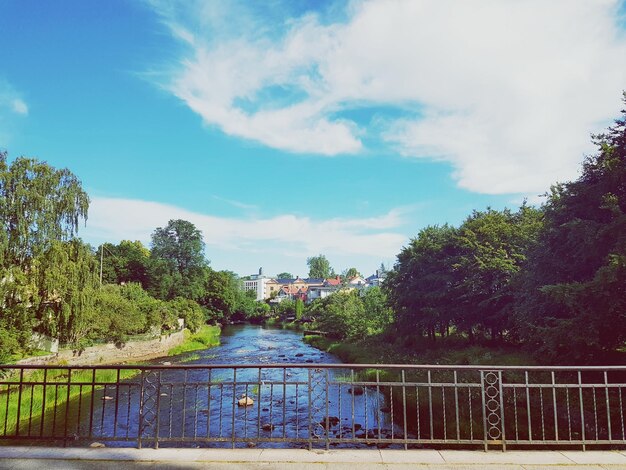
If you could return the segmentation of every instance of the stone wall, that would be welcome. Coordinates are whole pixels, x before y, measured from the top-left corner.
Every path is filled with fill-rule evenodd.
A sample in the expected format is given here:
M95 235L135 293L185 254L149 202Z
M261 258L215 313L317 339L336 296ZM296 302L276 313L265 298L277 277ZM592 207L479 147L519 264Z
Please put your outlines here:
M168 335L163 335L152 340L134 341L129 341L121 348L112 343L89 347L79 353L71 350L61 350L56 354L28 358L18 361L17 365L43 365L53 363L60 363L70 365L95 365L112 364L125 362L130 363L167 356L168 351L184 342L184 330Z

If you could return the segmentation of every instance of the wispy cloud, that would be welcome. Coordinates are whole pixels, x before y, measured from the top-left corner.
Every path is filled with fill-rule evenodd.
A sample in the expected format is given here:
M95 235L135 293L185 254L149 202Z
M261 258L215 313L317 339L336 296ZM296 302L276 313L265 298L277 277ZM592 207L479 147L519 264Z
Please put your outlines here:
M212 195L213 199L223 202L237 208L245 210L257 210L258 206L252 204L248 204L240 201L230 199L221 197L216 195Z
M249 139L285 151L329 155L357 153L363 149L362 137L377 138L407 157L429 158L450 162L459 185L473 191L493 194L542 192L555 181L574 177L583 154L590 151L589 134L604 127L618 111L620 94L626 80L626 36L617 21L619 1L527 0L496 1L374 0L348 3L341 21L331 22L317 14L279 15L280 8L258 8L251 2L162 2L154 0L150 3L186 50L163 85L210 124L231 135ZM419 111L420 119L390 119L384 128L337 117L339 111L358 109L365 105L386 106Z
M9 112L21 115L28 115L28 106L14 87L8 82L0 77L0 112Z
M0 77L0 146L6 146L10 141L18 126L19 119L28 115L28 106L19 93L8 81Z
M123 239L138 240L148 243L152 232L158 227L165 226L170 219L183 219L192 222L202 232L206 243L210 250L228 250L242 252L263 252L267 255L272 252L278 252L303 259L314 254L374 256L378 259L389 259L395 256L407 238L395 229L403 225L409 208L398 208L380 216L367 218L336 218L319 220L288 214L284 214L268 218L242 217L221 217L193 212L171 205L142 200L96 197L91 202L88 224L82 235L94 241L118 241Z

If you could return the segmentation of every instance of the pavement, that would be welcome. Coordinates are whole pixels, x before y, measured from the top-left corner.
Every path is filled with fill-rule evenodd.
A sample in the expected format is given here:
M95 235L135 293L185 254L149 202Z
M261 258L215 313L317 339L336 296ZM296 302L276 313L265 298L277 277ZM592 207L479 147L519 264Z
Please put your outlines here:
M597 470L602 469L626 469L626 451L500 451L424 450L342 450L258 449L187 449L79 448L19 447L0 447L0 469L84 469L97 470L114 468L118 470L153 468L162 469L234 469L255 470L259 469L338 470L406 470L410 469L457 470L502 469L506 470L573 469Z

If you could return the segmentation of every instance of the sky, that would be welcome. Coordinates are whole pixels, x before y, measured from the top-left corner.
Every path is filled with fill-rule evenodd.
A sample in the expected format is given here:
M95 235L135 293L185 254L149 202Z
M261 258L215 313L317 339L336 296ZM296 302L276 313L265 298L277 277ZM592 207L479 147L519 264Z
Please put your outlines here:
M187 219L202 231L211 267L248 275L263 267L265 275L286 272L306 277L306 258L324 253L337 273L354 266L367 276L383 263L392 266L399 251L427 225L459 224L475 209L517 207L524 200L540 205L551 184L576 179L584 156L595 152L590 138L618 117L626 81L626 5L618 0L495 0L245 1L15 0L0 0L0 148L8 151L10 160L20 156L34 157L76 173L91 198L88 221L78 235L93 245L130 239L149 245L151 233L172 219Z

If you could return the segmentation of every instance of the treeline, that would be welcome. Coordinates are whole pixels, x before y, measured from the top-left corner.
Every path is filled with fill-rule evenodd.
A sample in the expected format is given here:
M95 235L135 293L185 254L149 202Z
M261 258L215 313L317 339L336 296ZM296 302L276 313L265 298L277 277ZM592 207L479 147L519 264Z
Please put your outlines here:
M425 227L401 252L384 286L396 315L394 331L410 345L412 339L428 336L433 340L454 333L472 340L485 339L523 346L544 359L584 361L602 357L624 346L626 339L626 118L623 110L623 117L605 132L592 138L598 149L596 154L585 159L580 177L576 181L552 186L540 210L524 205L516 211L504 210L475 211L458 227L446 225Z
M172 220L165 227L154 230L150 250L138 242L122 241L119 245L106 244L95 249L76 238L79 225L87 219L89 198L78 179L67 169L56 169L45 163L32 158L18 158L9 164L7 152L0 152L0 309L0 362L30 351L33 332L45 334L77 349L81 349L96 340L108 340L123 343L129 335L148 333L155 334L178 328L178 318L183 318L187 327L193 331L206 322L228 321L234 318L263 318L269 309L268 305L258 305L250 295L244 292L236 274L212 270L204 256L204 245L200 232L188 221Z

